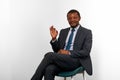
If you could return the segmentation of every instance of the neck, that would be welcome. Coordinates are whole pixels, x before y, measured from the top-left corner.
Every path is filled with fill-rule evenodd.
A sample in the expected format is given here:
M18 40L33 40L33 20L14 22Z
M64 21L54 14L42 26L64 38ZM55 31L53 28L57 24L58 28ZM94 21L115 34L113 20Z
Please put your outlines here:
M78 27L79 24L75 26L71 26L71 28L75 28Z

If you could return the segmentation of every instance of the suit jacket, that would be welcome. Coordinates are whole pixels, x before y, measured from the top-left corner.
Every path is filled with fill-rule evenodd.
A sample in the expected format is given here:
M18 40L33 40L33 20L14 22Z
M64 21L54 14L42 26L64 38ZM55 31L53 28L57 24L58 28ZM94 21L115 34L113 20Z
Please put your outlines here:
M74 58L79 58L79 60L82 65L86 71L89 75L92 75L92 65L90 55L90 53L92 45L92 34L91 30L84 28L81 26L80 26L77 32L74 43L73 48L73 50L70 50L70 54L71 52L70 56ZM71 28L65 28L67 29L62 29L60 32L58 39L59 40L57 40L53 43L51 42L52 47L54 51L54 52L58 52L60 49L64 49L65 44L68 33L70 29Z

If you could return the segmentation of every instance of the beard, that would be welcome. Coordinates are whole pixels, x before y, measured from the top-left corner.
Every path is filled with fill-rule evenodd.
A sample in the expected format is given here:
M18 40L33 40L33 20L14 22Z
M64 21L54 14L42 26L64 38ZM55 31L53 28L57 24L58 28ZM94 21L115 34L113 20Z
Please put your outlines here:
M75 22L73 23L69 23L72 28L74 28L78 26L80 24Z
M79 24L75 24L77 25L71 25L72 28L76 28Z

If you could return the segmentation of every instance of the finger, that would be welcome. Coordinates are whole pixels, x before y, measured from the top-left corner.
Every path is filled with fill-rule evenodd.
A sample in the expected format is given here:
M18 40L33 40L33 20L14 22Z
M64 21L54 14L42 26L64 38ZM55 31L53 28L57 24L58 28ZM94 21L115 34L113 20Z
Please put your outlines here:
M49 29L52 31L56 31L56 30L53 26Z
M53 26L51 26L50 29L51 31L53 28Z
M58 33L58 31L56 30L57 35Z

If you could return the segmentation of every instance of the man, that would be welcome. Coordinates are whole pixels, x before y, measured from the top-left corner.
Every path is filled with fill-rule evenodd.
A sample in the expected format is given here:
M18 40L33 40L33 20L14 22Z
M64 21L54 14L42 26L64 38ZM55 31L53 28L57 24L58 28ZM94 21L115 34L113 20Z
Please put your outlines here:
M81 18L81 17L78 11L76 10L70 10L67 14L67 19L70 25L70 27L61 30L59 35L58 39L56 38L58 34L58 32L52 25L50 28L50 33L52 38L51 42L52 48L54 52L48 52L44 57L37 69L31 80L42 80L43 75L44 77L44 79L47 80L54 80L55 75L59 73L59 72L66 71L70 71L75 69L80 66L83 66L86 71L89 75L92 75L92 67L90 55L90 51L92 46L92 35L91 30L87 29L82 27L79 22Z

